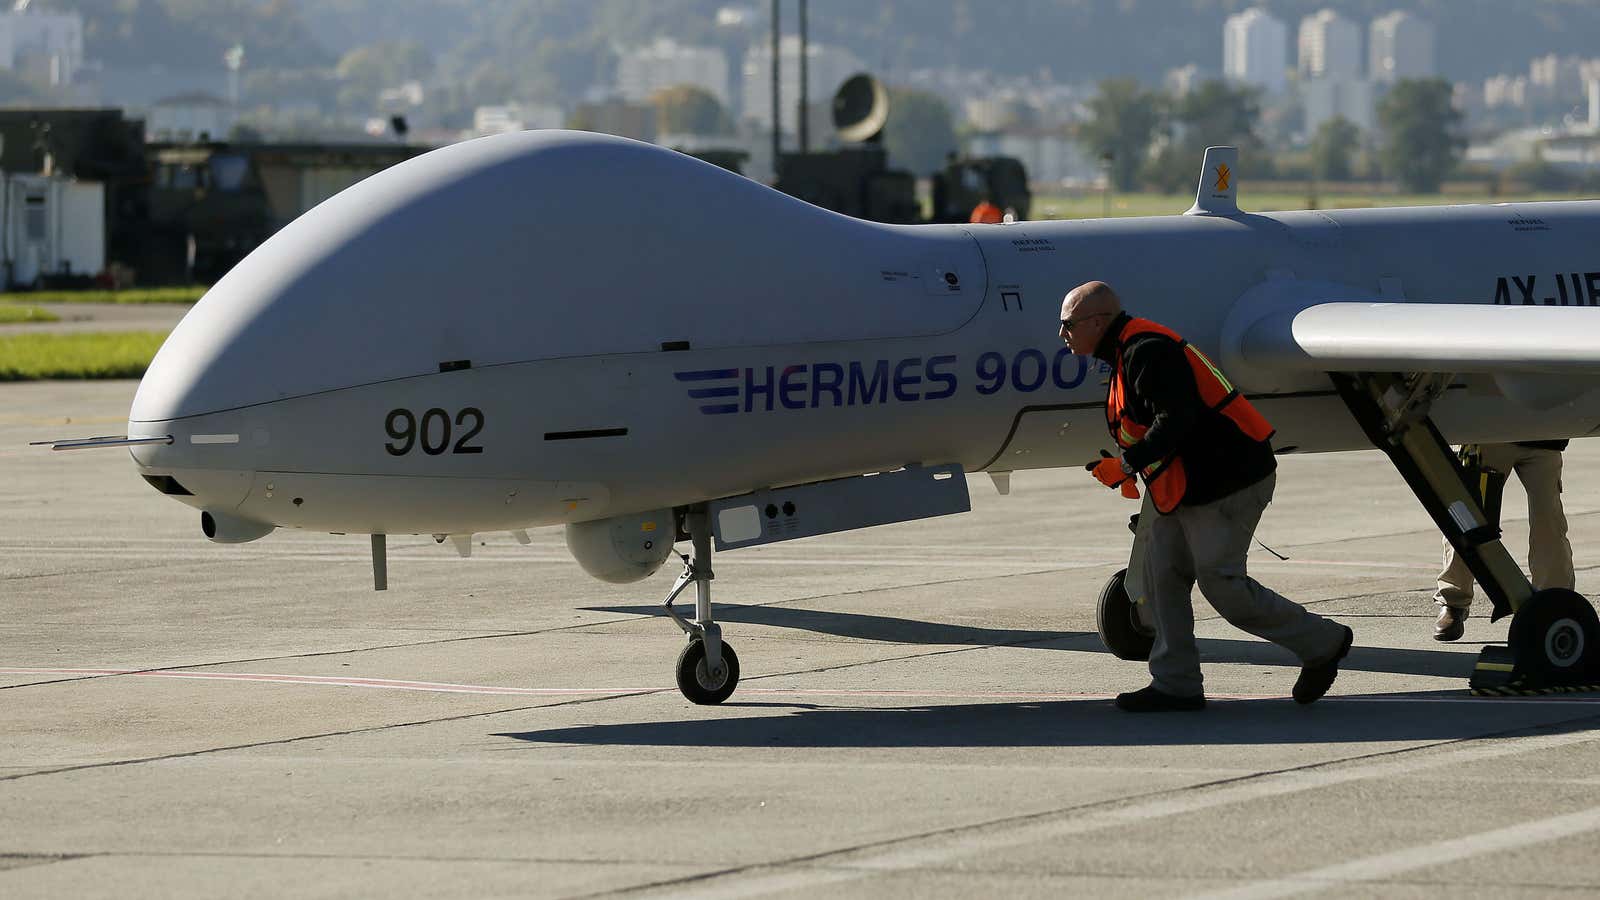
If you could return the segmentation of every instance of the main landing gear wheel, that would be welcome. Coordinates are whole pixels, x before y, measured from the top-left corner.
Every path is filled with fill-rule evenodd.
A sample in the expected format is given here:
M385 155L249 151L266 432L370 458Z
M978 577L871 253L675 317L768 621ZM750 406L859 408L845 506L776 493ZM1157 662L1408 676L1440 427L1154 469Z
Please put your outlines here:
M1139 621L1137 608L1128 595L1125 588L1126 568L1112 575L1100 593L1097 608L1097 629L1104 646L1117 658L1133 661L1148 661L1154 642L1154 632Z
M739 677L739 665L737 656L730 645L724 641L721 646L721 665L714 671L707 671L705 641L697 639L686 644L678 659L676 673L677 683L684 696L693 703L701 705L714 705L722 703L730 697L736 688Z
M1556 588L1535 592L1515 613L1509 631L1508 642L1516 660L1517 674L1540 682L1567 683L1600 677L1600 619L1588 601L1574 591Z

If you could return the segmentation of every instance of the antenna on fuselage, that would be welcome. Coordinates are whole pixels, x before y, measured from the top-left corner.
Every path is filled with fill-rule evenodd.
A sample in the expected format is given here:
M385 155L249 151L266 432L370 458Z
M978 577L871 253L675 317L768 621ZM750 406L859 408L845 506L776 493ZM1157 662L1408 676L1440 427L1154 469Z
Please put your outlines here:
M1195 204L1184 214L1188 215L1237 216L1241 212L1237 204L1237 176L1236 169L1238 152L1236 147L1226 146L1206 148L1200 176Z

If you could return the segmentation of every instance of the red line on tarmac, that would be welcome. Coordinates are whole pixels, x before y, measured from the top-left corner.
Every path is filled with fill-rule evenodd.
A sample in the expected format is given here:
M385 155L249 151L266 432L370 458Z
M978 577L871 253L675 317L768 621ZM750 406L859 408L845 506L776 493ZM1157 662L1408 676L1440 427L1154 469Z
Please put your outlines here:
M534 688L461 684L375 678L257 673L203 672L158 669L56 668L0 667L0 675L122 676L366 688L421 692L524 696L620 696L668 691L672 688L653 686L626 688ZM741 687L739 695L807 697L839 697L959 700L1033 700L1042 701L1115 699L1116 694L1095 692L953 691L867 689L818 689ZM1438 697L1333 697L1329 701L1373 703L1486 703L1482 698L1442 696ZM1600 697L1567 697L1497 698L1500 702L1584 704L1600 703ZM1262 700L1287 699L1287 694L1207 694L1211 700Z

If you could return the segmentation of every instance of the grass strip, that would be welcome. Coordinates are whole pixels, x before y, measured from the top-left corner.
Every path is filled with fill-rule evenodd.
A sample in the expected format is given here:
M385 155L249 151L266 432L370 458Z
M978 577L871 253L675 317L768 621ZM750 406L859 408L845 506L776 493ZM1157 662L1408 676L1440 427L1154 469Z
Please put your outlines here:
M46 310L37 307L6 304L0 304L0 324L39 323L57 322L60 318Z
M141 377L167 336L167 332L116 332L112 333L28 334L0 336L0 381L56 379L112 379Z
M95 303L136 304L168 303L181 304L194 303L209 289L205 286L188 286L182 287L125 289L121 290L74 290L18 292L0 294L0 300L13 300L31 303L70 303L74 302Z
M1374 207L1429 206L1449 204L1519 202L1584 199L1583 195L1545 193L1511 196L1495 196L1485 192L1421 195L1380 193L1372 191L1321 191L1314 199L1305 191L1270 190L1258 191L1241 187L1238 198L1241 208L1253 212L1300 210L1313 206L1325 210ZM1112 193L1108 205L1098 191L1090 190L1070 194L1053 194L1047 190L1034 196L1030 214L1036 219L1100 218L1108 206L1111 217L1175 215L1183 213L1194 203L1194 191L1172 195L1146 192Z

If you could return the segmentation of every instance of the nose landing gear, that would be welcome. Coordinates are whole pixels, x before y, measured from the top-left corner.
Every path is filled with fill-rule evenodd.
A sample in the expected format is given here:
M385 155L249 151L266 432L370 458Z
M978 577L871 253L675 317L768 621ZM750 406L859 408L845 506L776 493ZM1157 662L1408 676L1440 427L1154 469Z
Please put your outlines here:
M720 704L731 696L737 684L739 676L738 659L731 646L724 642L721 647L721 662L715 667L709 666L704 640L692 639L681 652L678 659L676 673L677 683L684 696L692 702L701 705L713 705Z
M684 515L684 522L692 544L692 555L684 558L685 567L664 602L665 611L685 633L689 642L680 654L676 669L678 687L687 699L698 705L717 705L728 699L736 688L739 677L738 659L732 648L721 639L720 627L713 620L709 585L714 576L711 566L711 536L709 514L705 505L695 505ZM672 607L674 602L691 581L696 587L695 619L690 621Z

